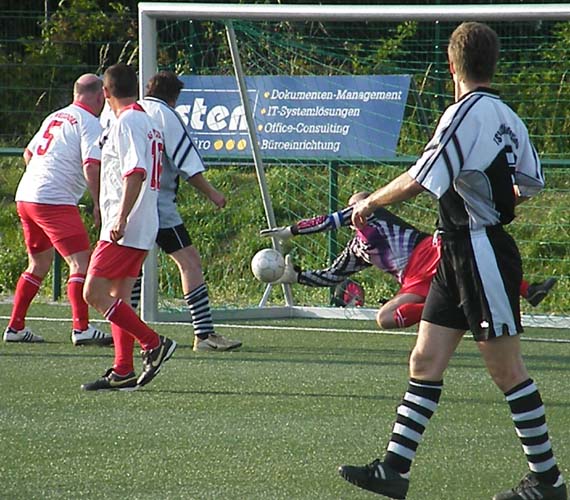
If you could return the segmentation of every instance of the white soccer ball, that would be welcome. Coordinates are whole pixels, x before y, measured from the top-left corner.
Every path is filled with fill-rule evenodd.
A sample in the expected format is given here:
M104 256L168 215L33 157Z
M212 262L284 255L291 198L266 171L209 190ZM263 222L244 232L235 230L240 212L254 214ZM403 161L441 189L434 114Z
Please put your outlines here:
M276 281L283 275L285 268L285 262L283 257L280 252L272 248L268 248L259 251L254 256L251 262L251 268L254 275L258 280L264 283L270 283Z

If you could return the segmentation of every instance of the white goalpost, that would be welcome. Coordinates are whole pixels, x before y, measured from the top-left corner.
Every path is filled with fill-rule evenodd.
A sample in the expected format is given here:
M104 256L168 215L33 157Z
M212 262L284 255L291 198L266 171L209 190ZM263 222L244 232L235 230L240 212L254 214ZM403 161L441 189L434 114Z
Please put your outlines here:
M267 161L274 165L275 157L283 168L295 161L291 173L316 160L307 152L320 148L324 155L322 163L328 166L325 173L327 186L314 186L320 200L338 200L350 189L357 187L356 181L346 181L339 194L338 175L354 165L380 165L380 169L405 167L418 154L421 143L434 124L438 107L445 95L445 80L438 75L445 69L445 51L436 44L447 39L438 33L442 25L470 21L531 23L570 21L570 4L415 6L392 5L278 5L140 2L139 6L139 79L141 96L148 80L160 67L161 23L218 23L225 34L235 93L231 98L242 114L234 116L220 105L218 118L208 114L205 105L199 112L204 121L211 120L212 127L225 118L242 132L241 142L227 135L215 142L209 138L203 141L214 144L203 155L232 152L228 156L213 161L247 163L253 166L258 185L266 227L274 227L295 222L291 217L302 218L325 211L317 203L306 213L296 205L308 206L309 202L297 199L314 187L304 185L308 177L301 172L293 195L276 201L267 178ZM341 308L297 303L294 290L289 284L273 288L267 285L258 303L232 308L218 308L214 300L214 320L280 318L342 318L374 320L377 307ZM325 26L344 23L366 26L372 37L382 26L389 25L393 39L378 37L376 52L366 52L361 38L346 41L352 51L345 61L351 61L351 69L335 68L333 61L338 54L326 52L326 37L320 45L303 45L311 35L309 29L282 42L276 36L277 29L264 31L263 24L272 23L284 31L293 32L297 25L320 22ZM296 129L270 124L266 118L281 111L270 107L270 77L284 79L292 85L289 95L311 98L317 91L354 100L343 108L327 108L317 105L286 113L323 115L335 113L342 118L334 131L322 118L315 126L304 123ZM159 306L159 265L155 248L149 255L144 265L141 311L144 321L190 321L186 311L161 310ZM369 98L379 85L386 83L404 95L400 108L374 108ZM570 321L561 314L542 309L536 314L523 314L523 323L528 326L568 327ZM299 74L291 75L291 65L296 58L266 61L262 70L252 60L272 52L271 43L283 51L306 51L298 64ZM558 152L558 143L552 144L546 132L543 139L547 165L566 168L568 157ZM422 30L438 34L427 56L408 32ZM357 153L335 153L335 149L348 148L348 136L359 129ZM362 71L353 54L359 54L377 74L352 76L352 71ZM528 257L529 266L537 275L546 268L532 255ZM240 55L240 36L248 40L247 67ZM226 85L227 75L216 75L210 68L203 76ZM349 77L356 86L353 94L363 101L358 108L351 89L342 88ZM407 209L418 211L430 221L429 209L424 203ZM280 143L278 132L284 129L299 135ZM270 295L277 291L282 294L282 304L270 304ZM427 60L409 68L410 54ZM559 84L558 95L563 91L561 75L552 75L553 85ZM325 243L333 254L339 248L334 237ZM404 63L389 56L393 44ZM370 182L380 183L378 176L388 175L381 169ZM277 239L272 245L283 252L287 251ZM376 138L379 134L386 134L388 146ZM318 64L322 64L322 73L310 73ZM314 82L325 86L316 90L308 85ZM363 121L364 111L377 114ZM541 224L529 215L528 225ZM533 208L538 215L545 208L539 205ZM271 68L275 75L258 74ZM532 65L533 54L529 52L527 64ZM402 77L395 84L387 77ZM252 84L257 86L257 94L251 91ZM520 40L529 37L521 31ZM295 86L306 83L307 89ZM426 105L425 95L432 96ZM363 166L358 175L365 175Z

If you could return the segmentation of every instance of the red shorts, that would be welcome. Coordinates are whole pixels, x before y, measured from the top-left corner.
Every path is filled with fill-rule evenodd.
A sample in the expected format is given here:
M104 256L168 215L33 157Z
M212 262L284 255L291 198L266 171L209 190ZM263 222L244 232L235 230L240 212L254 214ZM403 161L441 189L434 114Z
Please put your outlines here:
M441 256L441 241L437 238L435 245L431 237L425 237L415 248L411 255L403 275L402 285L397 294L410 293L415 294L423 297L427 296L431 283L432 279L436 272Z
M54 247L64 257L91 249L88 235L79 213L77 206L71 205L52 205L18 201L16 206L22 225L26 247L29 254L34 254L42 252Z
M111 280L120 279L131 277L135 278L138 277L144 260L148 251L120 245L111 242L99 241L96 246L91 257L88 269L87 274Z

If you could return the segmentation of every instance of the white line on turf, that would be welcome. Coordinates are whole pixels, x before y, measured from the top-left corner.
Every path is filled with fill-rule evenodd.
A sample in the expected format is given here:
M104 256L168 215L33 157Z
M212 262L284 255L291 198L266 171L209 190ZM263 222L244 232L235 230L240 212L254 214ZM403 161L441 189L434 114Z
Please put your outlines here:
M416 336L416 332L393 330L385 330L349 329L304 327L288 326L257 325L251 324L234 324L216 323L216 328L248 329L249 330L280 330L316 332L349 333L356 333L379 334L401 336ZM529 337L523 335L520 340L532 342L558 343L563 344L570 344L570 339L534 337ZM68 318L28 317L27 316L26 321L65 322L71 321ZM180 322L162 322L158 323L148 322L150 324L159 324L174 326L184 324ZM108 320L100 319L93 319L93 323L108 323ZM10 320L9 316L0 316L0 320Z

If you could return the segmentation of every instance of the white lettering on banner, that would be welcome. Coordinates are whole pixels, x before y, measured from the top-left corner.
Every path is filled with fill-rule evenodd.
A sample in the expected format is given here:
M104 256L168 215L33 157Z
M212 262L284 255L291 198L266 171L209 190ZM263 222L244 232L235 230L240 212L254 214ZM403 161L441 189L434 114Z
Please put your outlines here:
M347 136L350 130L350 125L341 125L332 123L324 124L307 124L300 122L294 125L292 124L286 124L279 122L267 122L263 128L263 132L274 134L289 134L293 133L306 134L339 134L345 136Z
M351 117L360 117L361 108L330 108L321 106L309 107L305 108L299 107L291 107L283 105L284 106L268 106L267 111L267 117L276 116L285 118L304 117L338 117L344 119Z
M365 102L372 100L390 100L395 101L402 100L402 91L351 91L347 89L338 89L336 96L336 100L359 100Z
M177 110L185 119L192 130L203 131L206 125L209 130L217 132L224 130L233 131L247 131L247 123L243 106L239 105L231 109L223 105L216 105L210 109L206 103L204 98L195 98L191 105L183 105L177 106Z
M263 139L260 144L261 150L301 151L331 151L337 154L340 150L341 144L339 141L323 141L313 140L291 141L280 141L269 139Z
M335 99L333 92L327 91L294 91L286 90L272 89L271 93L269 98L273 100L331 100Z

